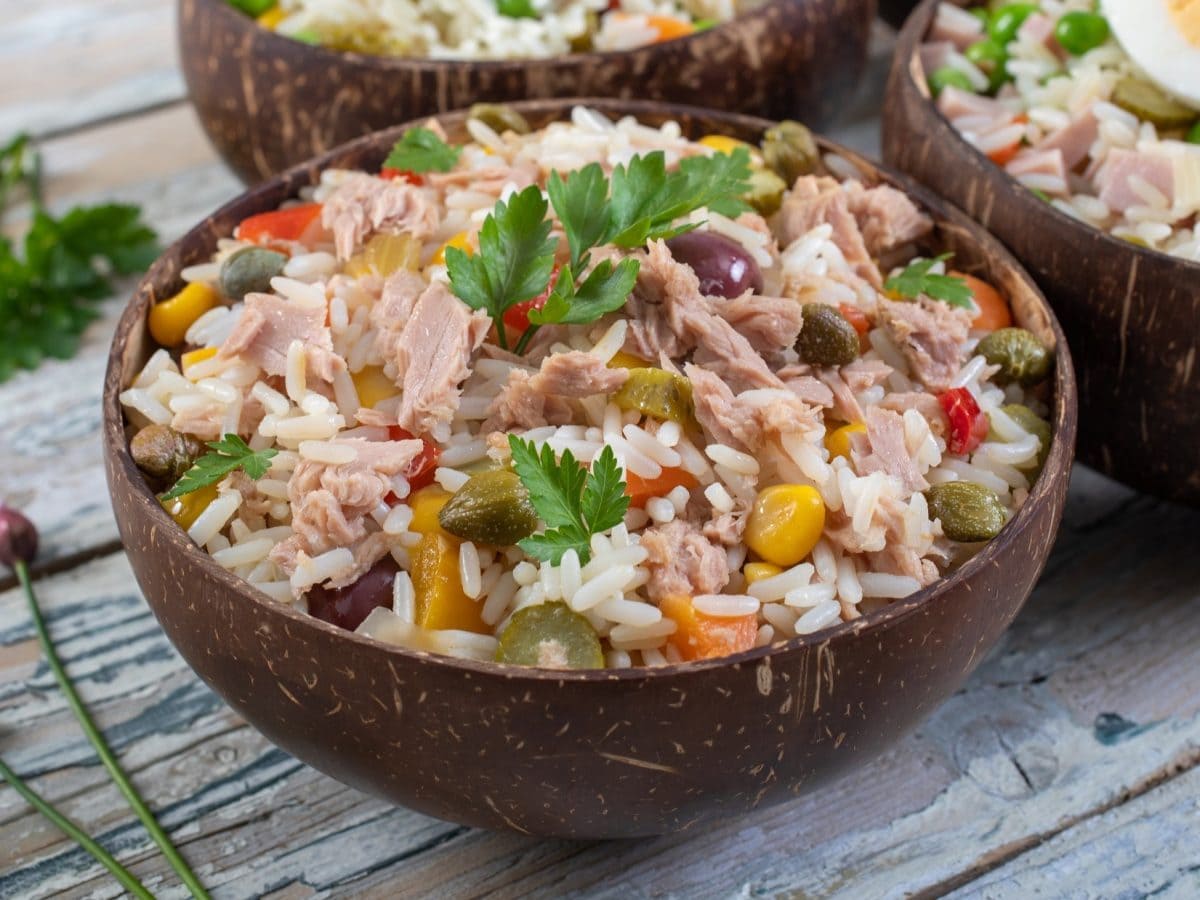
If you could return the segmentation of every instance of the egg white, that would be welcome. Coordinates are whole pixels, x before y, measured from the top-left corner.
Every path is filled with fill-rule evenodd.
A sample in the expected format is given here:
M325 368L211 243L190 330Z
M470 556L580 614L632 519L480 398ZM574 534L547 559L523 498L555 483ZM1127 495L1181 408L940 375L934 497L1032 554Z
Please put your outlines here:
M1170 13L1168 0L1103 0L1102 7L1113 34L1134 63L1162 89L1181 100L1200 109L1200 45L1189 42Z

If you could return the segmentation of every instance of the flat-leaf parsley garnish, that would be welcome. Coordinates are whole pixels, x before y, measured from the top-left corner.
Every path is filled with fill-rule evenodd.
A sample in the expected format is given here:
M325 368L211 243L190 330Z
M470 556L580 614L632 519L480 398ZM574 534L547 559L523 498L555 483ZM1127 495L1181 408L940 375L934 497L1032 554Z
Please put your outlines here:
M442 173L450 171L457 162L462 149L449 145L430 129L422 127L415 127L406 131L400 140L396 142L384 163L384 167L420 174L433 171Z
M528 491L534 508L548 527L546 531L521 540L518 546L532 557L557 565L568 550L574 549L584 565L590 559L590 536L609 530L622 522L630 502L621 470L611 447L605 446L593 462L590 471L575 460L569 450L564 451L560 462L549 445L543 445L540 454L533 442L509 434L509 443L515 470Z
M218 482L237 469L242 469L253 481L264 477L278 451L274 449L255 451L238 435L229 433L221 440L206 443L211 451L198 458L193 465L161 499L172 500Z
M912 262L901 272L889 278L885 283L884 288L889 294L908 299L915 299L923 294L953 306L970 309L972 305L972 291L964 279L954 276L933 273L929 271L938 263L945 262L952 258L953 254L947 253L932 259L923 259Z

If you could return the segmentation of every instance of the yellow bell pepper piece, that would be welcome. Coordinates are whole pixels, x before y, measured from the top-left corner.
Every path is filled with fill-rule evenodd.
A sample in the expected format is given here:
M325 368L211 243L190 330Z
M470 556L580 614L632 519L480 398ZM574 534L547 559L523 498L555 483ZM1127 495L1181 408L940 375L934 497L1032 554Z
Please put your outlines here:
M420 244L407 234L378 234L371 238L362 251L350 259L345 266L346 273L356 278L369 274L376 274L385 278L402 269L416 271L419 266Z
M713 150L718 153L730 154L735 150L743 147L749 150L755 150L746 142L726 135L710 134L701 138L698 143Z
M429 533L422 538L415 551L411 573L414 588L416 609L415 623L425 628L436 630L451 629L485 633L491 632L481 619L482 604L466 596L462 589L458 563L459 543L441 534Z
M746 564L743 569L743 575L747 586L774 576L779 574L783 571L780 567L770 563L758 562Z
M186 352L181 355L181 367L185 373L189 368L214 357L219 349L215 347L207 347Z
M867 432L864 423L852 423L840 427L828 433L825 439L825 445L832 458L839 457L849 460L851 446L850 437L854 434Z
M453 494L435 484L423 488L412 494L408 502L413 511L413 515L409 531L423 535L434 533L449 537L441 528L438 517L442 508Z
M366 408L372 408L382 401L396 396L400 392L394 381L385 375L382 366L366 366L357 373L353 373L351 377L358 394L360 405Z
M648 368L650 363L624 351L619 351L609 360L608 367L613 368L624 368L628 369L643 368Z
M212 484L168 501L160 501L161 505L184 530L188 530L205 509L217 498L218 493L217 484Z
M446 242L435 254L430 263L436 265L445 265L445 253L447 249L452 247L465 251L469 256L474 254L469 242L469 234L464 231L455 235Z
M258 16L256 20L259 25L269 30L275 30L283 19L286 17L286 13L280 6L276 5Z
M220 301L217 291L207 283L195 282L188 285L172 298L155 304L149 312L148 324L151 335L157 343L164 347L177 347L183 343L188 330L200 316L217 306Z
M745 541L749 548L766 562L785 568L795 565L807 557L821 537L825 521L825 506L819 492L809 485L782 484L760 490L747 522Z

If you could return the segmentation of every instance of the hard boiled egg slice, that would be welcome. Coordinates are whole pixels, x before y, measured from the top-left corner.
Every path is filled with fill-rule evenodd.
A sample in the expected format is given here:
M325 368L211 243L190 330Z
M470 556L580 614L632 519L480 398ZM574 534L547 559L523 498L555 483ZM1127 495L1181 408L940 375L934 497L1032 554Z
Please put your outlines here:
M1137 66L1166 92L1200 109L1200 0L1103 0L1103 9L1115 37Z

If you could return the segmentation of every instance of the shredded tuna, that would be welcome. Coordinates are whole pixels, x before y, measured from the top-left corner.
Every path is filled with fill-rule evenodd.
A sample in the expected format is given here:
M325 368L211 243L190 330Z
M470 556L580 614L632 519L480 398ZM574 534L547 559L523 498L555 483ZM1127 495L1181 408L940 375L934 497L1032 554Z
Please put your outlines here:
M914 242L929 234L934 226L932 220L918 209L906 195L886 184L865 189L858 181L847 181L843 188L847 196L849 208L858 223L868 253L875 258Z
M427 286L423 278L412 272L402 269L393 274L384 282L380 299L371 309L369 318L372 326L377 329L376 342L377 352L386 360L395 360L401 336L417 302Z
M649 553L645 564L651 575L645 590L650 599L657 604L667 597L694 596L719 592L728 583L729 574L725 552L705 538L694 526L681 520L676 520L664 525L650 528L643 532L640 545Z
M711 310L727 322L750 343L754 350L761 354L771 354L793 347L803 325L801 304L792 299L760 296L748 292L734 299L708 298Z
M898 479L907 493L927 489L928 483L917 469L906 445L903 417L898 413L870 406L865 413L866 433L851 435L852 448L851 456L859 475L867 475L877 471L882 471Z
M833 229L832 240L856 274L877 289L882 285L881 275L868 250L856 218L850 209L848 194L834 178L808 175L797 179L792 190L785 199L774 221L775 230L781 244L787 246L820 224L829 224Z
M219 356L225 358L240 357L256 365L269 375L280 376L286 374L288 350L295 340L304 344L308 374L327 383L340 371L345 370L345 361L333 351L332 335L326 323L327 312L324 304L305 304L269 294L248 294L245 299L245 306L236 326L219 349Z
M528 429L550 424L565 424L571 420L573 410L562 398L582 398L598 394L607 394L618 390L629 377L628 369L608 368L602 360L591 354L578 351L571 351L547 357L538 372L532 374L526 369L514 369L489 408L489 416L481 428L482 432L507 431L516 427Z
M803 364L784 366L778 373L787 388L808 405L826 408L831 408L834 404L834 397L830 388L812 374L812 370L810 366Z
M414 435L431 435L438 441L448 440L450 424L458 407L460 396L459 384L470 375L469 365L473 353L483 342L491 327L491 319L481 311L471 311L439 282L434 282L420 295L397 343L394 360L398 380L402 385L402 397L398 417L399 425Z
M690 363L684 370L692 385L696 417L702 428L718 442L737 448L756 452L764 449L785 435L815 429L821 414L787 389L754 389L735 395L729 386L710 370Z
M912 408L925 418L934 432L940 434L945 432L947 424L945 413L936 396L927 392L914 392L891 393L886 395L879 405L882 408L901 413Z
M430 172L423 175L424 181L432 187L442 189L450 187L467 187L472 191L498 196L511 184L518 191L537 182L540 173L537 165L530 162L520 162L513 166L490 166L478 169L458 169L446 173Z
M265 527L265 518L275 501L260 493L256 482L240 470L235 470L220 483L218 490L222 493L235 491L243 497L237 512L237 518L245 524L256 530Z
M915 377L931 392L939 393L949 388L952 380L964 363L963 344L967 338L971 322L971 315L968 311L922 296L918 302L902 302L882 301L880 307L880 320L887 334L900 350L908 362Z
M418 240L424 240L436 232L440 221L439 209L426 190L400 179L389 180L362 173L355 173L347 178L326 200L322 212L322 224L332 232L338 257L345 261L374 234L382 232L410 234Z

